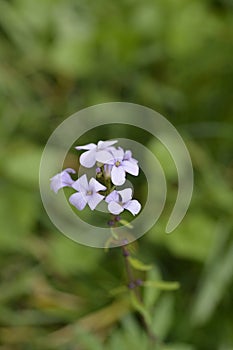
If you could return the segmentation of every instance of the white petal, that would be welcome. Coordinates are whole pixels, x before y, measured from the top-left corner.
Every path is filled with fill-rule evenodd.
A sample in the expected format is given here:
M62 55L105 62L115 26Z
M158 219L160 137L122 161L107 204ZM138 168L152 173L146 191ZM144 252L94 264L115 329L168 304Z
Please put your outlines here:
M137 165L138 162L139 161L134 158L131 158L130 161L132 163L136 163Z
M116 162L117 160L121 161L123 160L124 152L122 148L117 148L119 149L112 149L111 152L112 153L115 160Z
M75 149L80 150L92 150L98 147L97 146L97 145L93 143L91 143L86 145L80 146L75 147Z
M67 171L67 170L71 170L73 171L71 172L75 172L74 170L70 168L70 169L69 168L56 175L50 179L50 187L55 193L59 192L57 191L62 188L67 186L70 187L74 182L74 180L72 179Z
M62 185L63 183L63 187L67 186L71 186L74 182L74 181L69 174L70 173L68 173L65 171L64 171L60 174Z
M111 146L118 142L117 140L112 140L114 141L99 141L97 145L97 147L100 151L101 148L102 150Z
M122 164L123 167L126 172L135 176L138 176L139 172L139 168L136 162L132 161L134 162L128 161L123 161Z
M125 189L124 189L120 191L117 192L120 194L120 195L122 199L122 203L125 203L131 200L132 198L132 190L131 188L127 188Z
M115 215L117 215L124 211L124 209L121 205L117 203L112 201L112 203L111 201L108 205L108 208L109 212Z
M114 164L115 159L114 159L113 155L110 152L103 150L96 152L96 156L95 156L97 161L104 164Z
M93 193L92 195L88 196L87 197L87 202L91 210L94 210L99 203L103 200L104 196L97 193Z
M130 150L126 150L124 154L124 160L129 160L129 162L132 157L132 152Z
M56 194L58 191L58 190L64 187L61 180L61 174L58 174L54 176L50 179L50 186L51 190L53 190Z
M85 192L89 190L89 188L88 182L86 174L84 174L73 183L72 186L74 189L80 192L87 193Z
M141 204L136 200L132 200L130 201L124 205L124 208L129 211L134 215L138 214L141 209Z
M123 168L124 167L118 166L120 167L113 166L111 173L111 179L114 185L115 185L119 186L124 184L125 180L125 172Z
M93 178L92 177L89 183L90 190L94 191L95 192L106 190L107 188L95 179Z
M111 152L116 150L116 147L115 146L111 146L106 149Z
M119 202L119 195L117 191L115 190L111 192L105 199L106 202L109 203L112 201L117 202Z
M65 172L74 174L77 172L73 169L71 168L67 168L62 171Z
M126 150L124 154L124 160L136 163L138 163L138 160L137 160L133 158L132 157L132 152L130 150Z
M69 198L69 202L79 210L83 210L86 205L87 201L85 197L82 193L76 193L72 194Z
M94 150L89 150L91 151L87 151L83 153L80 157L80 164L85 167L88 168L90 168L94 166L96 162L96 151Z

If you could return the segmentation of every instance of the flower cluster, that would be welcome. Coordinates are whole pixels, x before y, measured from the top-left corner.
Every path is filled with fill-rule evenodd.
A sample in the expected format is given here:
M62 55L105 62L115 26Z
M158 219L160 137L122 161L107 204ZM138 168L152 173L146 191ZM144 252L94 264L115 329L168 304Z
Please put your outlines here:
M79 210L83 210L87 204L93 211L99 203L103 200L107 203L108 211L112 214L117 215L126 210L130 211L134 215L138 214L141 209L141 205L136 199L132 199L132 188L126 188L122 190L117 190L115 186L120 186L124 184L126 180L126 173L136 176L139 174L139 170L138 161L132 157L132 152L129 150L124 151L121 147L116 148L114 145L118 142L116 141L100 141L96 144L92 143L82 146L74 147L78 150L85 150L85 152L80 155L80 164L84 167L89 168L96 167L96 178L92 178L88 181L86 173L76 180L72 179L71 175L76 173L74 169L68 168L64 170L50 179L51 183L50 184L52 190L56 193L63 187L72 187L76 192L71 195L69 199L70 203Z

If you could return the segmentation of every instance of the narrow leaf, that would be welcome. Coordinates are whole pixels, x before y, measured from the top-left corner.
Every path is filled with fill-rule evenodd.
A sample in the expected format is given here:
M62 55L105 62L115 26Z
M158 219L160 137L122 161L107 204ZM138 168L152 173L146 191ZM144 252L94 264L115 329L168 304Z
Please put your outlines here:
M178 282L174 282L158 281L146 281L144 282L143 282L142 286L147 287L152 287L157 288L161 290L165 290L169 291L176 290L180 287L180 284Z
M119 294L124 293L128 291L128 288L125 286L121 286L114 288L111 290L110 289L110 294L113 296L115 296Z
M142 315L142 316L147 324L148 325L152 324L151 323L151 317L148 311L142 303L137 298L134 292L132 290L131 292L131 299L132 305L137 312Z
M147 265L142 262L139 260L135 258L132 258L131 256L128 258L131 266L135 269L141 271L147 271L152 269L152 265Z
M131 224L126 220L120 220L119 222L124 226L125 226L131 229L133 228L133 225Z
M113 237L114 238L118 240L119 238L117 234L116 233L115 231L114 233L114 228L111 228L111 233Z

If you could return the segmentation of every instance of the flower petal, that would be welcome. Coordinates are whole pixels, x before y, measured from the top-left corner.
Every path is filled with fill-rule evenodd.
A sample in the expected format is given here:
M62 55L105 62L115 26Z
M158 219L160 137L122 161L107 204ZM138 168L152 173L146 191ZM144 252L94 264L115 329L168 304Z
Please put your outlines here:
M132 190L131 188L127 188L125 189L124 189L120 191L117 192L120 194L120 195L122 199L122 203L125 203L131 200L132 198Z
M96 148L97 146L96 144L92 143L86 145L80 146L75 147L75 149L80 150L92 150Z
M69 172L75 173L74 169L69 168L64 170L61 173L57 174L53 177L50 180L50 187L55 193L59 192L57 191L62 188L67 186L70 187L74 182L74 181L70 176L68 173Z
M86 205L87 201L85 197L82 193L76 193L72 194L69 198L69 202L79 210L83 210Z
M111 192L105 199L106 202L109 203L112 201L117 202L119 202L119 195L117 191L115 190Z
M87 202L91 210L94 210L99 203L103 200L104 196L97 193L93 193L92 195L88 196L87 197Z
M61 176L61 180L63 185L63 187L68 186L73 186L71 185L75 182L74 181L70 176L68 173L64 172L65 173L61 172L63 173L59 176Z
M136 200L132 200L130 201L123 206L125 209L129 211L134 215L138 214L141 209L141 204Z
M113 201L112 201L108 204L108 208L109 212L115 215L117 215L124 211L124 208L119 204Z
M80 164L85 167L88 168L90 168L94 166L96 162L96 156L95 158L96 154L95 149L94 150L90 150L83 153L80 157Z
M124 160L129 160L129 162L132 157L132 152L130 150L126 150L124 154Z
M117 140L112 140L114 141L99 141L97 145L97 147L100 151L102 148L102 150L111 146L118 142Z
M115 161L120 160L118 161L122 161L124 156L124 152L122 148L119 147L118 149L112 149L111 152L113 154Z
M132 157L132 152L130 150L126 150L124 154L124 160L130 161L131 162L138 163L138 160L137 160L133 158Z
M77 172L73 169L71 168L67 168L63 170L65 172L74 174Z
M104 164L114 164L115 159L114 159L113 155L108 151L102 150L96 152L96 156L95 156L97 161Z
M90 190L91 190L95 192L106 190L107 188L95 179L93 178L92 177L89 183L89 186Z
M139 172L139 167L137 163L133 161L123 161L122 164L122 166L126 172L135 176L138 176Z
M54 176L50 179L50 186L51 190L55 192L55 193L59 192L57 191L65 186L64 185L61 180L61 176L62 175L58 174Z
M72 185L73 188L78 191L84 193L89 190L89 186L86 174L83 175L75 181Z
M123 168L124 167L118 166L120 167L113 166L111 173L111 179L114 185L118 185L119 186L124 184L125 180L125 172Z

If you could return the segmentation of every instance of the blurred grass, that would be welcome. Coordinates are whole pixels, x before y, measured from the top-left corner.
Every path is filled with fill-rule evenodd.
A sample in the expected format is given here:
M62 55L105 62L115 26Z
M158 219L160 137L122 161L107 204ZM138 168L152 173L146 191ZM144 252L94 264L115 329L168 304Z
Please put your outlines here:
M44 144L55 127L69 115L89 105L112 101L124 101L142 104L161 112L175 125L186 141L192 158L195 174L195 187L190 210L181 224L171 236L164 235L164 228L176 195L176 175L167 153L160 144L131 130L127 131L127 136L141 140L156 153L167 174L169 194L164 213L156 226L139 241L139 254L146 263L155 265L154 275L181 282L181 288L176 293L145 290L144 298L153 315L153 329L168 345L162 349L181 350L229 350L233 349L232 258L232 231L233 121L232 93L233 89L233 9L232 2L227 0L147 0L143 2L137 0L105 1L44 0L40 2L26 0L0 0L0 7L0 267L0 350L71 349L148 349L148 342L134 314L130 316L130 306L124 296L113 298L110 291L124 283L123 262L119 252L112 250L108 253L76 244L60 234L49 220L41 204L38 186L38 167ZM114 137L114 130L96 130L92 133L93 139ZM138 181L138 194L144 199L145 185ZM91 142L87 134L83 141ZM119 128L115 131L125 133L124 129Z

